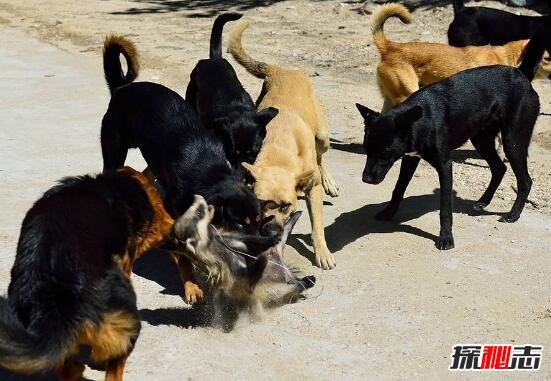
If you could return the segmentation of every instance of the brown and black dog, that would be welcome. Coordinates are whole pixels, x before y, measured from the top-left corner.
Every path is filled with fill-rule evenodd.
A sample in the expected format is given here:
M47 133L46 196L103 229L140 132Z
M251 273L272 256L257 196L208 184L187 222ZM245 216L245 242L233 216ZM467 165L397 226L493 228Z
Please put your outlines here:
M402 102L421 87L447 78L461 71L471 68L490 65L502 65L518 67L521 63L528 40L513 41L502 46L481 46L453 47L446 44L422 42L415 42L399 43L388 40L383 32L383 26L386 20L391 17L398 17L404 24L409 24L412 19L410 12L401 4L390 3L379 7L373 14L372 28L373 40L381 55L381 60L377 68L377 76L379 88L384 99L383 112ZM551 69L547 66L538 68L537 78L547 78L546 73Z
M257 102L259 111L273 106L280 112L273 118L267 126L266 136L254 165L243 163L243 165L254 178L254 190L258 198L265 202L264 212L268 216L275 216L274 221L281 227L297 207L299 194L305 193L312 227L312 236L316 265L328 270L335 266L335 261L325 242L323 219L323 192L333 197L338 196L338 187L330 175L321 156L329 149L329 129L321 106L315 95L311 82L303 71L286 69L254 60L242 48L241 37L248 24L246 20L236 25L231 32L228 50L238 62L246 68L249 73L264 80L262 94Z
M28 212L23 221L10 283L7 298L0 298L0 366L17 373L32 374L53 371L61 381L80 380L85 366L74 358L81 346L90 346L92 361L105 368L107 381L122 381L126 359L132 351L140 331L141 325L136 305L136 297L130 279L133 261L150 249L171 242L174 221L166 212L157 193L144 176L131 168L125 167L116 172L105 173L95 177L87 176L66 178L43 195Z

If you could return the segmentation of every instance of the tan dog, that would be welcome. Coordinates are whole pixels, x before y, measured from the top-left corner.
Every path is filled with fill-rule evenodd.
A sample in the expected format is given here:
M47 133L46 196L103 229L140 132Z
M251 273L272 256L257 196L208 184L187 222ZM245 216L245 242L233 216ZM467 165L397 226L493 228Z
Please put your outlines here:
M238 62L242 65L253 75L264 80L263 88L258 107L259 111L274 106L280 112L267 126L267 133L260 152L254 164L242 163L255 179L254 190L259 199L266 201L265 212L267 216L274 215L276 223L281 226L297 208L299 193L305 193L312 227L312 237L316 265L328 270L335 266L335 261L325 242L323 219L323 191L332 197L338 196L338 187L328 172L321 156L330 148L329 131L321 105L315 96L312 84L303 71L286 69L254 60L244 52L241 43L242 34L249 24L246 20L233 27L228 50Z
M385 100L383 112L391 107L404 101L408 96L422 87L449 77L459 72L470 68L497 64L518 67L521 62L528 40L514 41L502 46L485 46L453 47L446 44L419 42L398 43L388 40L383 32L383 26L386 20L391 17L398 17L404 24L409 24L413 18L410 13L403 5L390 3L380 7L373 13L372 32L374 41L381 55L381 60L377 68L377 76L379 88ZM545 77L545 72L550 69L539 66L537 77Z

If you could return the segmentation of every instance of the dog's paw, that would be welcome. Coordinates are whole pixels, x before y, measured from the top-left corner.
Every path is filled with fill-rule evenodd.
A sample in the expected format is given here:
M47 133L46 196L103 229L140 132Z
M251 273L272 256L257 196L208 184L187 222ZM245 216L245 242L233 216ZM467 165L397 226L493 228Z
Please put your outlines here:
M322 179L322 183L325 193L331 197L338 197L340 189L339 188L335 181L326 173L323 177Z
M194 304L203 302L204 298L204 294L203 292L199 287L199 286L194 283L190 281L186 281L184 285L184 299L187 304Z
M391 207L387 207L374 215L375 219L379 220L380 221L387 221L391 220L396 213L398 209Z
M439 237L436 242L436 245L437 249L442 250L448 250L454 248L454 241L453 236L442 236L444 237Z
M520 217L520 215L515 213L507 213L501 217L499 221L501 222L512 223L516 222Z
M325 248L318 251L316 251L315 258L315 262L316 266L320 267L325 270L333 269L336 265L336 263L334 258L327 248Z
M476 211L483 211L488 205L488 204L478 201L474 203L473 208Z

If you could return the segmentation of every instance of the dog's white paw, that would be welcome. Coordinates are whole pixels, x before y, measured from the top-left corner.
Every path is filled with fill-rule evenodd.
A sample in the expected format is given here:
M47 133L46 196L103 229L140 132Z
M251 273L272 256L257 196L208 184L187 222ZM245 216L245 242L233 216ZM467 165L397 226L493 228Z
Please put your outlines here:
M327 248L318 251L316 251L315 260L316 266L320 267L325 270L333 269L336 265L335 259L334 258Z
M338 186L331 176L326 172L322 178L322 183L325 193L331 197L335 197L339 196L339 188Z

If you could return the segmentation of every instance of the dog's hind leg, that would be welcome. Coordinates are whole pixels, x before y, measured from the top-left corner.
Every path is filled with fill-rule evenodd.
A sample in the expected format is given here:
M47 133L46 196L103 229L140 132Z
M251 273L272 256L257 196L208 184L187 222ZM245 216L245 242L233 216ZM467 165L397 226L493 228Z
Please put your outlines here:
M54 371L57 376L59 381L80 381L85 368L83 364L75 360L76 359L69 358L60 366L55 369Z
M484 131L471 138L472 144L482 157L483 159L487 161L491 171L491 179L488 187L479 200L474 205L474 210L481 210L490 204L493 197L503 178L507 168L497 153L495 146L495 133Z
M122 381L123 379L124 370L127 358L127 355L118 359L107 362L106 370L105 381Z
M452 160L448 160L445 162L439 163L436 168L438 172L440 185L440 232L439 237L436 243L436 247L440 250L446 250L454 248L454 242L452 230L453 219L452 202L452 185L453 181L452 164Z
M539 104L536 96L536 99L525 98L525 102L513 119L502 130L503 147L505 154L517 179L517 196L510 212L504 215L501 220L505 222L514 222L518 220L528 198L532 185L532 180L528 172L527 162L528 150L534 127L539 113Z
M399 176L390 201L388 205L381 211L376 214L375 218L379 220L390 220L395 215L404 196L407 187L412 178L417 167L420 161L420 157L403 156L401 160L401 164Z
M393 106L401 103L409 97L413 93L419 89L419 79L414 69L409 65L404 65L400 66L391 66L390 68L386 66L378 66L378 80L380 89L385 101L382 112L385 112Z
M101 136L101 145L103 160L103 171L117 169L123 166L126 159L129 146L128 145L128 139L122 134L121 127L117 117L108 110L104 116L102 121Z
M188 304L194 304L202 302L204 299L204 294L200 287L194 282L194 279L191 265L188 260L179 256L174 254L171 252L171 257L174 262L178 267L181 281L183 287L184 301Z
M185 99L195 111L199 111L197 109L197 87L195 82L193 78L193 72L192 75L188 84L186 91Z
M91 358L96 364L106 366L106 381L122 381L125 363L133 349L140 332L141 324L136 305L136 296L128 279L117 269L113 269L106 277L105 281L101 288L95 291L98 296L102 296L101 318L100 322L85 321L77 338L77 344L91 346Z
M504 137L504 151L506 156L517 179L517 196L512 208L509 213L505 214L500 221L512 223L518 220L527 200L532 184L532 180L528 173L527 162L528 144L520 141L516 141L510 137Z

